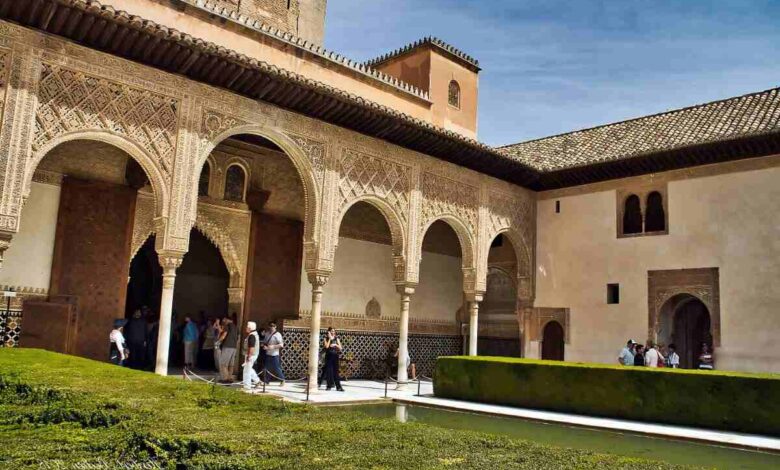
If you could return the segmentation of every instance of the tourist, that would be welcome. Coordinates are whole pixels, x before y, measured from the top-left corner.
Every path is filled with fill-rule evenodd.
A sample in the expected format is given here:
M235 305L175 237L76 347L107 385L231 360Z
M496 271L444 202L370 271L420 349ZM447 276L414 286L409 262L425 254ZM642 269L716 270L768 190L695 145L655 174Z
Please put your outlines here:
M247 336L244 342L245 359L242 365L243 369L243 386L244 390L249 390L260 381L259 377L254 369L254 365L257 360L259 353L261 340L256 330L256 323L252 321L248 321L246 327Z
M221 352L220 350L221 344L219 340L222 332L221 321L219 318L213 318L209 327L212 333L214 340L213 356L214 370L219 371L220 358Z
M285 381L285 377L281 367L280 350L284 347L283 340L281 333L276 330L276 324L272 321L268 326L268 333L265 339L263 347L266 354L266 362L265 367L266 371L264 379L267 384L273 378L280 380L280 386L284 386Z
M411 359L407 350L407 352L404 359L405 369L407 369L408 370L411 364ZM395 372L397 373L398 359L400 352L400 348L396 348L394 355L396 368ZM400 380L401 379L397 377L397 379L399 379Z
M159 318L156 316L151 316L151 310L147 314L147 318L151 318L151 322L148 329L147 336L146 345L147 370L154 370L156 365L156 357L159 328Z
M702 343L702 351L699 357L699 363L698 368L701 370L714 370L714 356L712 351L707 343Z
M626 366L633 366L634 362L634 348L636 344L632 339L629 339L624 347L619 354L618 359L619 364Z
M328 327L323 343L325 351L325 367L323 375L325 376L327 386L326 390L331 390L334 385L338 391L344 391L341 385L339 374L339 358L343 348L334 328Z
M636 344L635 349L634 360L633 365L636 366L645 366L645 360L643 352L644 347L640 344Z
M233 375L231 369L233 363L236 355L236 348L238 336L236 330L235 325L229 317L225 317L222 321L222 330L219 338L220 348L220 358L219 365L221 380L222 383L232 383L233 379Z
M123 333L123 329L128 320L122 319L116 319L114 322L113 329L110 333L109 338L110 344L109 361L117 365L123 366L128 356L128 352L126 342Z
M652 340L648 340L644 357L645 366L654 368L658 368L659 354Z
M129 351L129 355L128 366L134 369L142 369L144 366L147 334L146 329L146 322L142 315L141 309L134 311L132 318L127 323L123 329L123 333L127 342L127 347Z
M198 343L198 330L197 326L188 315L185 319L182 338L184 345L184 362L185 368L193 368L195 364L195 359L197 355Z
M208 316L208 319L204 326L202 333L203 342L201 346L200 361L199 361L202 368L209 370L213 370L215 363L213 362L214 358L214 346L216 339L215 332L213 328L213 318Z
M673 343L668 346L668 352L666 360L667 364L667 367L674 368L679 368L680 360L679 356L676 352L676 345Z

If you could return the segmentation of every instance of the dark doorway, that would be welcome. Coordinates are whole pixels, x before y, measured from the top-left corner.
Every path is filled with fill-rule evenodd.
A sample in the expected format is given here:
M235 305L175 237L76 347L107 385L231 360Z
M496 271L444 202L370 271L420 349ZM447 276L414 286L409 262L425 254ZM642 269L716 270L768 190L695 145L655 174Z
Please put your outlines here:
M698 358L701 352L701 347L704 342L712 346L711 324L709 312L706 306L699 300L695 298L691 299L679 305L675 311L672 335L672 340L680 357L680 368L698 368Z
M556 321L550 321L545 326L543 331L542 350L542 359L549 360L555 360L564 361L564 334L563 327Z
M155 249L155 236L151 235L145 242L132 259L130 266L130 279L128 285L125 312L125 316L129 318L135 310L148 307L155 310L159 308L162 288L162 272Z

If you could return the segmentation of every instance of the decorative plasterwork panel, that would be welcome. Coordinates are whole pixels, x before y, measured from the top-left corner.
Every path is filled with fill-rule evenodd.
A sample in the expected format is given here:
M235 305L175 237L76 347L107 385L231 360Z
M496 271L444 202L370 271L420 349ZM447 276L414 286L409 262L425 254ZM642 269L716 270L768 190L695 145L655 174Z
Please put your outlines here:
M452 179L429 172L424 172L422 177L421 190L423 198L422 211L420 222L421 227L424 228L437 219L447 216L453 216L465 224L471 234L475 234L478 223L478 188Z
M692 269L664 270L648 271L648 329L649 337L657 341L661 327L661 314L665 304L674 297L681 294L687 294L700 300L707 308L710 315L713 346L719 347L721 339L720 328L719 268L696 268Z
M490 191L488 201L488 217L482 255L486 261L491 242L499 233L503 233L511 242L515 250L517 259L518 293L518 298L530 301L534 296L534 262L533 258L535 243L535 202L530 195L512 194L495 191Z
M6 49L0 49L0 116L2 113L5 103L7 84L8 86L8 74L10 69L10 65L9 63L11 55L10 51Z
M564 342L569 345L570 339L570 312L568 308L531 308L524 320L528 322L526 326L525 331L528 341L542 341L544 328L550 321L556 321L563 327L564 333Z
M337 169L339 174L338 197L337 207L341 209L346 205L355 200L367 195L374 196L385 201L394 208L399 218L404 222L407 218L410 197L411 175L411 167L350 149L344 149L338 162Z
M54 138L71 131L92 129L105 130L124 135L141 146L150 154L158 159L161 170L167 175L171 175L176 146L179 100L168 96L49 63L43 63L39 86L33 147L35 151Z
M209 110L205 110L202 114L201 129L200 135L204 145L211 143L217 144L214 141L219 135L231 129L247 124L247 122L238 118L215 111Z
M318 181L321 180L326 164L326 159L325 144L307 137L291 133L286 133L299 147L308 158L314 171Z
M153 195L139 191L136 200L131 247L131 253L130 257L131 261L141 247L150 235L155 232L154 215L155 217L155 205Z

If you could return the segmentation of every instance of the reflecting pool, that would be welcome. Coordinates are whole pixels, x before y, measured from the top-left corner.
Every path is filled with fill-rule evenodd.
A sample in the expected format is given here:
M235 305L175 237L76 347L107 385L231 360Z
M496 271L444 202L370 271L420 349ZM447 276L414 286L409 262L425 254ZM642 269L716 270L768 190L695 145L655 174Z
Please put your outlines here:
M693 442L658 438L618 432L597 430L502 417L399 404L379 404L375 405L359 405L351 407L374 417L391 418L403 422L419 422L445 428L470 430L509 436L548 445L664 461L677 464L729 469L780 469L780 455L718 446Z

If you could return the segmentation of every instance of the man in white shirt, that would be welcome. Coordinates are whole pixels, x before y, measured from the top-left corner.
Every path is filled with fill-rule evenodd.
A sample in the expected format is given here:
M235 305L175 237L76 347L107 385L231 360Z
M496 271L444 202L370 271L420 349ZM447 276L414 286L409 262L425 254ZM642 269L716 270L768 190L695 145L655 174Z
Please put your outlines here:
M645 366L650 367L654 367L652 368L658 367L659 355L658 351L655 348L654 344L652 340L648 340L647 343L645 357Z
M674 368L679 368L680 361L680 357L676 352L676 345L672 343L668 347L669 352L668 359L669 367Z
M272 321L268 326L267 334L264 339L264 343L263 348L266 355L266 375L265 379L266 383L270 382L273 377L280 381L280 386L284 386L285 377L281 367L280 350L284 347L282 335L277 330L277 325Z

